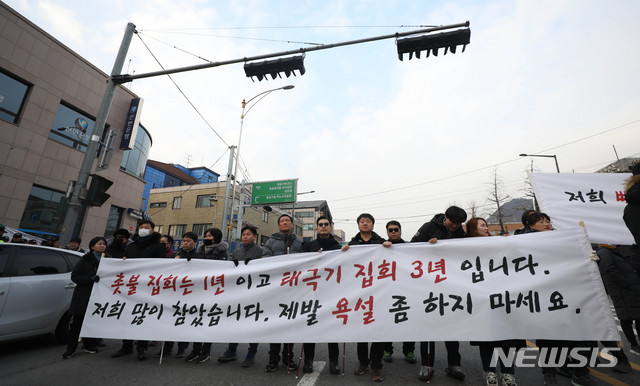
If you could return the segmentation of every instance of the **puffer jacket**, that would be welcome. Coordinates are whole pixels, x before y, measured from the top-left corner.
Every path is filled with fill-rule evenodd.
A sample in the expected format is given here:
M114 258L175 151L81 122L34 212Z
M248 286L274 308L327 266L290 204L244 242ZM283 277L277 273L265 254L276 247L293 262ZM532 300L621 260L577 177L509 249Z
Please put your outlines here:
M302 242L293 233L285 234L279 232L271 235L270 239L265 243L263 250L263 256L274 256L301 252L302 248Z
M229 258L228 251L229 247L228 243L222 241L219 243L208 246L201 244L198 248L198 253L202 255L201 258L207 259L220 260L228 260Z

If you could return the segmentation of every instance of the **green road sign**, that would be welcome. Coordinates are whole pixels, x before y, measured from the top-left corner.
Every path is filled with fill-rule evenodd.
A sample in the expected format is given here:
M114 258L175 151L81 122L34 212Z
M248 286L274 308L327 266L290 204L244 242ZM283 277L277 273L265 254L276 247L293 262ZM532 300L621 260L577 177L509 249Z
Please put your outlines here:
M295 202L297 186L296 187L297 180L292 180L275 181L261 182L254 182L252 188L251 205L264 205L282 203L291 203Z

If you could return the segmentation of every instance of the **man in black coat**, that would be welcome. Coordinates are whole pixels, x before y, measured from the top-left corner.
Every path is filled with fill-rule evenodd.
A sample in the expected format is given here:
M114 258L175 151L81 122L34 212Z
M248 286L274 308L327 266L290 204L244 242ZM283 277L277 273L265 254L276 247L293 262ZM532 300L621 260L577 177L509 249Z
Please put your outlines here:
M305 243L302 248L303 252L318 252L341 249L341 247L332 234L333 229L333 225L328 217L324 216L319 216L316 221L316 226L317 239ZM304 343L304 358L303 373L309 373L313 372L313 361L315 353L315 343ZM339 348L338 343L328 343L329 355L329 370L331 374L339 374L338 358L339 356Z
M462 228L462 223L466 221L467 215L463 209L456 206L451 206L442 214L435 215L432 220L426 223L422 226L411 240L411 242L427 242L434 244L440 239L462 238L466 235ZM461 357L459 351L459 342L455 341L445 341L447 352L448 365L445 369L445 373L454 378L460 380L464 380L465 376L461 368ZM433 366L434 362L435 346L434 342L421 342L420 346L421 350L421 368L417 378L424 380L430 381L434 371Z
M631 265L636 273L640 276L640 162L631 167L632 176L625 181L625 196L627 204L624 210L623 220L634 238L635 242L630 260Z
M397 220L392 220L386 223L386 229L389 243L398 244L406 243L406 241L402 239L402 230L401 225ZM403 353L407 362L412 364L416 363L414 351L415 351L415 342L403 342ZM384 348L384 353L383 360L386 362L392 362L393 348L393 342L386 342Z
M166 254L165 250L160 242L161 234L154 231L155 225L151 220L143 220L139 222L137 233L132 236L132 242L125 248L125 255L121 258L124 260L131 258L164 258ZM123 340L123 345L119 351L111 355L112 358L116 358L133 353L133 340ZM142 360L146 359L146 353L148 346L148 341L144 341L138 340L137 349L138 359Z
M384 350L384 342L372 342L370 349L367 342L357 342L357 353L359 365L353 372L357 375L362 375L366 372L370 363L372 370L372 379L376 382L381 382L385 378L382 372L382 361ZM359 232L350 240L349 244L342 247L342 251L347 251L350 245L382 244L386 247L393 245L373 231L375 220L371 214L367 213L363 213L358 216L357 221Z

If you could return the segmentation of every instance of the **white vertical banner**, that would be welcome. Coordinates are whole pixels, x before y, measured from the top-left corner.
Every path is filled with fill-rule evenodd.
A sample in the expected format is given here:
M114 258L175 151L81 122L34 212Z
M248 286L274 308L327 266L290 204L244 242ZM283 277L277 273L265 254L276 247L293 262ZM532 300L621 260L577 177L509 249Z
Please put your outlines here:
M327 342L390 341L538 339L619 340L619 336L596 264L590 257L591 248L582 228L506 237L484 237L439 241L435 244L421 243L396 244L388 248L381 245L352 246L346 253L341 250L287 255L258 259L236 267L230 261L167 259L102 259L85 318L81 336L169 341L250 342Z
M597 243L632 245L634 241L623 220L623 213L626 202L624 196L624 181L632 175L627 173L530 173L529 177L541 210L551 217L554 229L562 230L575 228L580 221L584 221L591 243Z

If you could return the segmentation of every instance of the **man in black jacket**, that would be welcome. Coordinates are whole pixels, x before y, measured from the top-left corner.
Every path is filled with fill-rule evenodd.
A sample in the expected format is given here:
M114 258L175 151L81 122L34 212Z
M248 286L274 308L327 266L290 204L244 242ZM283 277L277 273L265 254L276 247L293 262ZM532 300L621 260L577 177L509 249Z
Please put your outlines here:
M160 243L161 233L154 232L155 224L150 220L141 220L138 225L138 232L132 236L132 242L126 247L124 256L121 258L124 260L131 258L164 258L166 253L163 246ZM116 358L133 353L133 340L123 340L123 345L119 351L111 355L112 358ZM138 340L137 349L138 359L142 360L146 359L146 353L148 346L148 341L144 341Z
M373 375L372 377L373 381L380 382L384 380L384 376L382 372L382 361L384 349L384 342L372 342L369 350L367 342L357 342L357 353L359 362L359 366L354 370L354 374L361 375L365 373L369 365L371 365ZM375 220L371 214L367 213L363 213L358 216L357 221L359 232L350 240L349 244L342 247L343 252L348 250L350 245L377 244L382 244L386 247L393 245L373 231Z
M324 216L320 216L316 221L316 226L317 239L304 243L302 250L305 252L318 252L341 249L340 245L331 233L333 230L333 225L328 217ZM313 370L313 362L315 351L315 343L304 343L304 358L303 373L311 373ZM329 355L329 370L331 374L339 374L338 358L339 356L339 348L338 343L328 343Z
M389 242L393 244L401 244L407 242L402 239L402 232L401 225L397 220L392 220L386 223L386 229ZM403 342L403 353L407 362L412 364L416 363L414 351L415 351L415 342ZM392 362L393 346L393 342L386 342L384 346L384 353L383 360L386 362Z
M456 206L451 206L443 213L435 215L431 221L426 223L422 226L411 240L411 242L427 242L434 244L440 239L462 238L466 235L462 228L462 223L466 221L467 215L463 209ZM459 351L459 342L455 341L445 341L447 352L448 367L445 368L445 373L454 378L460 380L464 380L465 376L461 368L461 357ZM420 346L421 352L421 368L418 375L418 379L429 381L432 377L434 372L433 367L434 362L435 346L434 342L421 342Z

